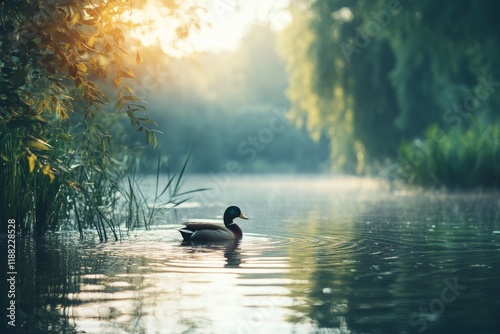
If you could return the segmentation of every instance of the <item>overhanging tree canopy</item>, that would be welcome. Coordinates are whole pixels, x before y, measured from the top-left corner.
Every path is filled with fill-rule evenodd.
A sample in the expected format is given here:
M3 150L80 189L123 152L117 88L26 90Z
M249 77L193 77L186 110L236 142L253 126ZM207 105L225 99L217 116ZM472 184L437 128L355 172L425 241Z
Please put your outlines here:
M282 48L290 76L289 96L294 106L292 113L296 119L306 120L312 133L324 131L332 138L332 158L339 169L361 170L365 161L374 161L395 156L401 140L421 135L430 124L436 123L443 127L454 126L471 116L476 116L482 111L481 117L491 117L500 105L500 94L491 94L500 80L498 61L500 23L496 17L500 4L491 0L472 2L464 0L454 1L417 1L291 0L292 25L283 33ZM477 95L478 90L482 92L483 99Z
M148 116L144 101L140 100L125 80L136 78L129 64L141 63L140 46L130 42L130 33L138 24L130 20L130 15L148 1L114 0L31 0L26 1L2 0L0 6L0 174L3 184L0 193L0 220L15 219L21 233L28 231L31 225L37 234L42 234L51 226L57 226L62 217L69 217L71 197L80 197L82 212L99 218L87 218L88 223L103 226L103 221L109 222L105 216L105 211L114 200L113 195L117 190L114 166L116 159L113 155L111 130L117 126L108 120L106 125L98 115L112 114L113 110L127 115L134 129L145 132L147 142L156 145L156 126ZM171 19L178 39L186 38L191 30L199 28L199 20L194 10L195 2L158 0ZM113 85L117 94L109 99L106 93ZM73 209L78 216L79 209L73 200ZM107 107L112 99L114 108Z

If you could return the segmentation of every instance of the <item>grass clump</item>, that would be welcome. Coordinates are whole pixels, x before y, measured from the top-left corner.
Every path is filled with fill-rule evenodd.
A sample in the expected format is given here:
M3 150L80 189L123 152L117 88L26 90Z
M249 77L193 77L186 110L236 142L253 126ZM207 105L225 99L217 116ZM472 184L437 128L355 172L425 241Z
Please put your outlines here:
M450 189L500 188L500 122L488 123L486 121L474 120L467 129L456 126L445 131L434 125L427 130L423 139L417 139L410 143L401 144L399 155L400 175L412 184L427 186L443 186Z
M70 122L57 122L58 126L35 125L28 133L37 132L39 138L51 138L47 140L32 140L25 128L10 129L6 126L0 126L0 178L2 185L0 189L0 219L3 223L10 219L16 219L16 230L19 234L42 236L48 231L77 229L82 237L85 231L92 229L96 231L101 241L120 238L119 229L123 223L127 229L142 227L149 228L156 213L175 207L188 199L187 195L197 190L183 192L181 185L189 159L187 159L179 174L171 174L162 166L160 156L156 165L156 183L153 187L154 195L150 196L148 191L143 190L136 172L147 173L152 172L140 166L145 148L140 145L128 145L124 124L120 123L120 115L108 116L99 120L100 124L108 128L113 128L113 132L102 136L88 138L84 127L70 126ZM164 174L167 182L164 187L159 187Z

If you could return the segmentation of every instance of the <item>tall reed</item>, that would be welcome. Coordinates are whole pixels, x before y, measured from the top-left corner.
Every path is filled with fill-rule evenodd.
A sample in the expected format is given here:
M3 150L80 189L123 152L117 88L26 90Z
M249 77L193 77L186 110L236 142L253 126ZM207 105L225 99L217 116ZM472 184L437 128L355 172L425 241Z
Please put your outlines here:
M185 177L185 173L192 153L191 151L178 174L171 172L168 166L163 166L160 154L157 160L154 183L154 194L148 196L143 187L150 188L151 186L146 184L136 177L135 171L127 179L127 184L125 194L127 206L127 214L126 225L127 229L143 226L148 229L152 224L156 216L176 207L189 200L191 194L207 190L207 188L200 188L184 191L182 187L182 183ZM165 179L165 183L162 187L162 179Z
M69 128L44 128L40 135L53 138L47 142L27 146L22 129L10 129L0 127L0 176L1 180L0 195L0 218L3 223L12 218L16 220L16 230L22 234L32 234L40 236L49 231L64 229L77 229L83 238L85 230L94 229L101 241L116 240L120 237L118 230L124 221L127 229L141 227L149 228L156 213L177 206L188 199L187 195L200 189L185 192L180 189L189 159L187 159L179 174L167 175L166 185L160 187L163 167L159 156L155 173L156 177L154 196L149 196L149 191L144 191L137 175L137 169L143 150L126 145L119 139L120 133L115 121L115 133L96 142L102 147L95 148L96 141L85 139L81 133L72 129L75 135L71 134ZM6 224L1 223L2 232L6 233ZM113 123L111 118L104 122Z

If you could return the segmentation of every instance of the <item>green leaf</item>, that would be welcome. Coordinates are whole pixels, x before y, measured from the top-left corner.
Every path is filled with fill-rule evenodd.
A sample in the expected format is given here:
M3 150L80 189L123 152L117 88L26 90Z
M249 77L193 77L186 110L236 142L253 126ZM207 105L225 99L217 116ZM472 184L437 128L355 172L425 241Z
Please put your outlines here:
M57 135L56 136L57 139L68 140L72 139L71 135L68 133L61 133Z
M134 114L134 112L131 108L127 108L126 111L127 114L129 118L135 120L136 118Z
M145 124L157 125L156 124L153 120L152 120L148 118L135 118L139 121Z
M123 85L123 87L122 85L123 89L132 94L133 94L135 93L133 89L129 86L127 85Z
M158 144L158 139L156 135L157 134L153 134L153 148L156 148Z
M12 85L15 87L23 86L25 84L26 80L26 76L27 72L24 70L15 70L17 71L13 71L9 77L9 79Z
M45 142L39 139L35 138L27 140L24 142L25 146L35 149L40 150L46 151L52 148L52 146Z
M123 96L124 101L125 100L132 101L141 101L143 100L138 97L133 95L125 95L127 96Z
M119 98L116 103L115 106L115 110L119 110L123 109L123 108L125 105L125 100L123 98ZM128 111L127 112L128 114Z

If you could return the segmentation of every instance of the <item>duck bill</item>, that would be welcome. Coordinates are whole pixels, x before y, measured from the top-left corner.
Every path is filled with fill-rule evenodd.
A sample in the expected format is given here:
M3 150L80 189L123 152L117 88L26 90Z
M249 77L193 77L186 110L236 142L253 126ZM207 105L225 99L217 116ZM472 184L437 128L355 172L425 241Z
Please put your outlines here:
M250 219L241 213L239 216L239 218L246 219L246 220Z

